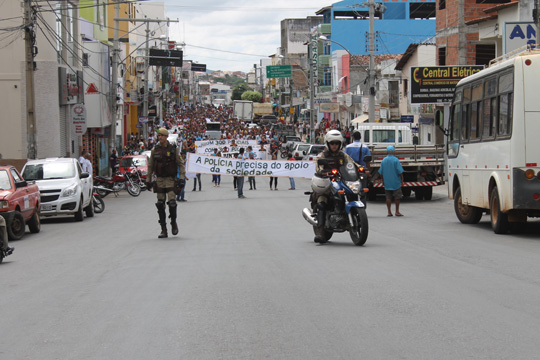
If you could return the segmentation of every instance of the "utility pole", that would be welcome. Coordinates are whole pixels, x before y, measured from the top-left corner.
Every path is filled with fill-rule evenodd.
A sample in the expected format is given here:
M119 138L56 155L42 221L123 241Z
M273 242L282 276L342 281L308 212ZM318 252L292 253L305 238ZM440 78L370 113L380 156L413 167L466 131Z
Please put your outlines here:
M145 62L145 81L143 99L143 112L142 116L148 117L148 97L149 81L148 77L149 69L149 43L150 29L149 27L150 23L158 23L167 22L167 25L172 22L178 23L180 20L158 19L137 18L125 19L114 16L115 23L118 21L124 21L141 22L146 23L146 33ZM148 123L143 124L143 135L146 140L148 133ZM114 40L117 40L116 35ZM116 14L116 8L115 11Z
M35 13L31 6L31 0L24 0L24 13L25 35L25 59L26 65L25 69L26 83L26 97L27 147L27 159L37 159L37 144L36 140L37 134L36 126L35 109L34 78L34 59L37 54L37 49L34 45L36 39L34 30L35 18Z
M533 21L535 22L536 26L536 42L537 44L540 43L540 34L539 36L540 28L540 0L535 0L535 4L533 12Z
M111 119L110 144L112 149L116 148L116 123L118 114L117 113L117 99L116 101L118 86L118 69L119 39L119 23L118 19L120 16L120 4L118 1L115 5L114 25L113 42L112 67L112 82L110 92Z
M309 73L309 79L310 91L309 89L310 97L310 143L314 144L313 134L314 136L314 108L315 110L314 101L315 86L314 71L313 62L314 60L312 54L312 48L314 45L314 41L309 41L308 45Z
M374 26L375 4L374 0L370 0L369 3L369 75L368 81L369 91L369 103L368 107L369 115L369 122L375 122L375 72L374 49L375 49L374 42L375 33Z

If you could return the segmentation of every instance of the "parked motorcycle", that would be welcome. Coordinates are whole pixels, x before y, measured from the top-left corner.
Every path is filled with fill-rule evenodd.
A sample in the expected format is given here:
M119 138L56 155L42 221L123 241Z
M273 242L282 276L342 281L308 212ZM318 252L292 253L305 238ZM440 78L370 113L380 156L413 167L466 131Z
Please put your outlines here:
M128 175L117 172L111 177L95 176L94 179L94 186L101 186L108 189L112 190L115 194L122 190L126 189L130 195L135 197L140 195L141 190L140 186L133 181ZM97 191L101 197L105 197L109 192L104 191L98 188Z
M358 246L364 245L367 239L369 230L368 219L364 203L359 199L367 193L368 189L363 186L367 178L366 174L351 163L340 164L336 161L325 159L318 159L317 163L328 171L328 176L315 175L312 179L312 192L305 192L306 195L310 195L311 208L304 208L302 214L306 221L313 226L315 235L320 239L319 243L326 243L332 236L334 232L343 232L348 231L354 244ZM327 201L325 206L317 203L317 199L322 193L326 195Z
M146 183L146 175L134 164L135 169L134 169L128 173L125 174L130 177L132 182L136 184L140 187L141 191L143 191L147 190Z

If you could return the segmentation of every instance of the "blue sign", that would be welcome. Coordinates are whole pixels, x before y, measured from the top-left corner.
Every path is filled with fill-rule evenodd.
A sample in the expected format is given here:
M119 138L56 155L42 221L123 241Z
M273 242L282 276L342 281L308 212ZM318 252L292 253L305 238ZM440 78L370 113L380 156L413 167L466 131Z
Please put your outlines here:
M402 115L401 118L401 123L413 123L414 121L414 116L412 115Z

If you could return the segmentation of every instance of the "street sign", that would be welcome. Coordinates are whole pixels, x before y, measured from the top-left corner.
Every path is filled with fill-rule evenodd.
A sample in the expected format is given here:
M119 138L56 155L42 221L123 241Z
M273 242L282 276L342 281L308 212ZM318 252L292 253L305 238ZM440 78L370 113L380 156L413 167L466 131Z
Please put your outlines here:
M411 67L411 104L426 103L451 103L453 96L455 87L459 80L482 70L484 66L440 66L436 67Z
M94 83L90 83L86 91L86 94L99 94L99 91L97 87Z
M145 124L143 123L148 123L148 117L146 116L140 116L139 118L139 122Z
M182 66L183 62L183 55L182 51L178 50L170 50L150 49L149 58L149 65L162 66Z
M292 66L290 65L275 65L273 66L267 66L266 68L267 74L267 78L277 78L292 77Z
M206 64L198 64L192 63L191 66L191 71L204 72L206 72Z

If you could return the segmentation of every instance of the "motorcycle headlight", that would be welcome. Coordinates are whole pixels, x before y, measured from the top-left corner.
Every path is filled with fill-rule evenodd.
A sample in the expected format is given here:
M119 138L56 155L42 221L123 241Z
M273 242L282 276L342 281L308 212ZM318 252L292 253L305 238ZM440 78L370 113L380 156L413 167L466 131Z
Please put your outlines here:
M362 188L361 185L362 184L358 181L350 182L352 181L347 181L346 183L347 187L349 187L354 193L359 194Z
M71 197L75 195L76 195L77 191L77 184L74 184L70 186L63 190L62 195L62 197Z

